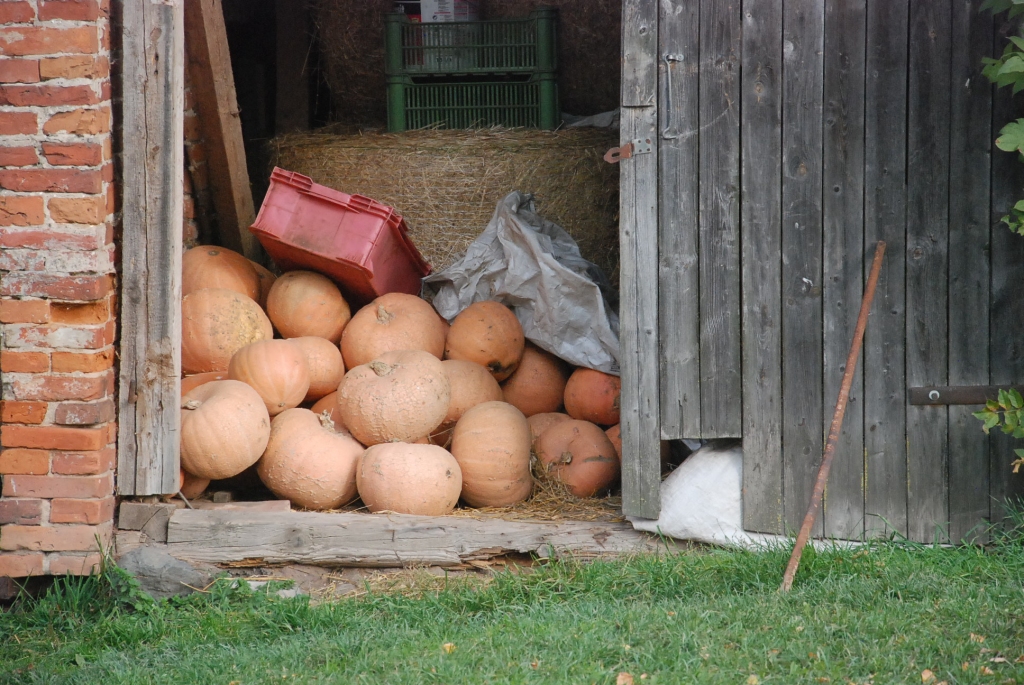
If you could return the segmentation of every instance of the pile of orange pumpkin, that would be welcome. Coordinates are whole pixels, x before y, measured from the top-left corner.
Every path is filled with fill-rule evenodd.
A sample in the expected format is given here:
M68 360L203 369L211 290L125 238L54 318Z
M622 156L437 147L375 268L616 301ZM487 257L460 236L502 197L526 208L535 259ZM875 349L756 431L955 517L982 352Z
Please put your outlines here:
M449 324L423 298L399 293L382 295L353 314L338 287L325 276L309 271L289 271L278 277L234 251L201 245L183 255L181 464L183 496L198 497L212 480L230 478L253 467L271 492L305 509L335 509L360 499L371 510L439 516L451 512L460 499L470 507L507 506L528 499L534 487L533 468L540 477L560 480L576 497L589 497L610 488L620 473L619 378L593 370L576 369L528 342L513 311L495 301L471 304Z

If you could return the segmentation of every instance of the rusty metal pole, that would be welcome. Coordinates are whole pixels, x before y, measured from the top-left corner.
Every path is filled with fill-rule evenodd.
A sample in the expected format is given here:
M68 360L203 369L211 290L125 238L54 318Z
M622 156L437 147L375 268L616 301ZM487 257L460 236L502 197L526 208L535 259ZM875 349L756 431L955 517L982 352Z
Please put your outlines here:
M871 271L863 298L850 351L847 360L844 374L827 442L819 469L810 504L806 513L780 587L780 592L788 592L791 588L799 565L803 550L808 540L819 511L845 414L856 366L860 353L869 313L872 305L886 246L885 241L878 241Z

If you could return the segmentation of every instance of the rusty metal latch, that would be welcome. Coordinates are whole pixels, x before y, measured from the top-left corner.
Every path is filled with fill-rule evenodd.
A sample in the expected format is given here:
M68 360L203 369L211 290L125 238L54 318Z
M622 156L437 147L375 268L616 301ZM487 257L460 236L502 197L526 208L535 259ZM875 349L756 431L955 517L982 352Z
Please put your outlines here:
M645 138L643 139L635 139L621 146L612 148L607 151L604 156L604 160L609 163L614 164L623 159L628 159L639 154L650 154L653 150L652 138Z

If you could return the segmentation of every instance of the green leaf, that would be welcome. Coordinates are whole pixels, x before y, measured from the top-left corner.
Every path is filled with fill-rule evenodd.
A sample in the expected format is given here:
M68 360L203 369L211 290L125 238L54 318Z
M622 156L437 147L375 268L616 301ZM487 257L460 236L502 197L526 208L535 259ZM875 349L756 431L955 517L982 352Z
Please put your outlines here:
M1024 426L1017 426L1012 433L1012 437L1017 439L1024 438Z
M988 400L986 403L986 411L990 412L994 412L999 410L999 406L997 402L993 400Z
M1014 54L1005 61L997 73L1001 75L1011 73L1017 73L1024 72L1024 59L1020 55Z
M996 144L1002 151L1024 151L1024 119L1018 119L1017 121L1009 123L1001 129L999 138L996 139Z
M1009 39L1012 45L1016 47L1019 50L1024 51L1024 38L1016 36L1010 36ZM1008 51L1012 46L1007 46Z
M1019 457L1024 458L1024 449L1018 448L1014 450L1015 454Z
M998 425L1000 421L998 414L994 414L985 420L983 427L984 432L988 433L990 429Z
M1007 391L1004 389L998 389L998 402L1001 408L1005 410L1010 407L1009 397Z
M1008 392L1012 407L1018 410L1024 408L1024 398L1018 390L1011 388Z

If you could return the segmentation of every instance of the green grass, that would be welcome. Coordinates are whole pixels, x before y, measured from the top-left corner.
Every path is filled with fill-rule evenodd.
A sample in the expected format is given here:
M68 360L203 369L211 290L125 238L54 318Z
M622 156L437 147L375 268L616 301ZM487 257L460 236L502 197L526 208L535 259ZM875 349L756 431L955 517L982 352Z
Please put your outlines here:
M615 683L619 672L631 673L635 683L921 683L925 668L947 683L1024 683L1024 618L1024 548L1013 542L984 548L941 549L884 542L863 550L806 554L793 592L783 597L777 590L788 552L753 553L716 551L584 565L556 562L531 573L503 573L485 587L455 586L417 596L373 593L338 602L313 606L303 598L287 600L217 582L209 594L156 604L141 600L117 570L97 578L62 580L46 597L23 601L0 617L0 683L221 683Z

